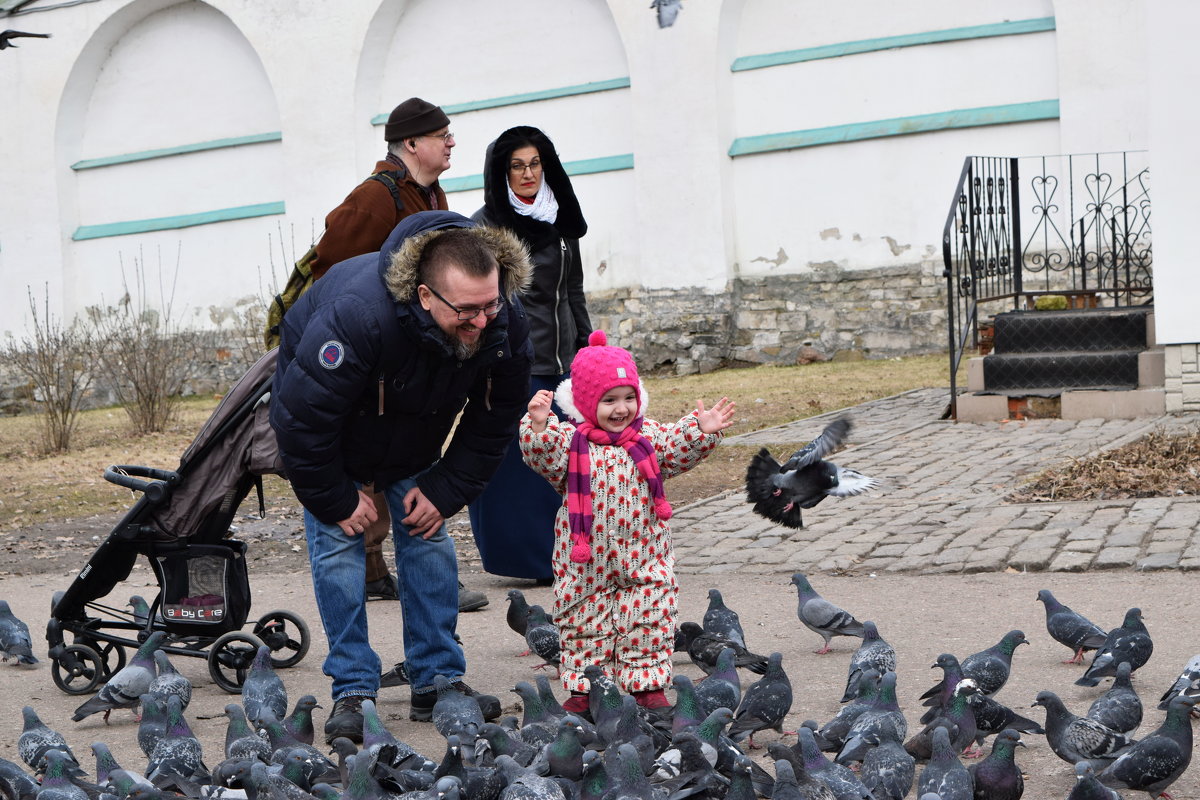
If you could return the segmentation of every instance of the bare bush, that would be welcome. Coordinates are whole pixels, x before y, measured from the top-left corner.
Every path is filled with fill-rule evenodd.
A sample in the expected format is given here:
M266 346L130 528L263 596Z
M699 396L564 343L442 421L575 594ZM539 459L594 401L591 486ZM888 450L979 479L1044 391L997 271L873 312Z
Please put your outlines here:
M41 427L43 452L60 452L68 450L84 397L92 383L93 374L89 368L94 358L94 341L89 328L74 321L66 327L54 318L49 309L49 289L47 285L43 311L39 313L32 291L27 287L31 321L31 334L19 339L10 336L3 349L4 358L29 380L34 390L35 399L40 401L45 410Z
M157 286L157 308L149 303L144 258L135 258L133 265L134 291L130 291L122 256L121 269L124 294L113 307L102 304L88 307L86 311L98 342L98 365L138 433L162 431L171 420L181 398L181 392L199 352L198 338L194 332L182 328L175 315L174 296L179 267L178 253L169 291L165 286L160 253Z

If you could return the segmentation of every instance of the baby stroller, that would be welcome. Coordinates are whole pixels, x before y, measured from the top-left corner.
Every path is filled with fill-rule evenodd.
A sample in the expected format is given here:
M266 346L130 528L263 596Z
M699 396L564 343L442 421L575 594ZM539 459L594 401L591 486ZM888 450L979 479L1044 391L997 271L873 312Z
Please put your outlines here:
M258 487L260 511L264 510L261 475L282 472L273 432L266 417L277 352L271 349L227 393L173 471L140 466L110 466L103 475L107 481L140 493L138 500L107 537L65 592L55 593L46 633L53 680L62 691L74 695L93 693L127 662L126 648L137 648L154 630L167 632L161 649L171 655L206 658L212 680L228 693L239 692L259 646L269 646L274 668L292 667L303 659L310 647L310 634L303 620L289 611L276 610L259 617L249 634L244 631L251 604L244 543L231 538L230 523L251 488ZM148 611L113 609L98 602L129 576L139 554L148 558L160 588ZM64 643L69 631L73 643Z

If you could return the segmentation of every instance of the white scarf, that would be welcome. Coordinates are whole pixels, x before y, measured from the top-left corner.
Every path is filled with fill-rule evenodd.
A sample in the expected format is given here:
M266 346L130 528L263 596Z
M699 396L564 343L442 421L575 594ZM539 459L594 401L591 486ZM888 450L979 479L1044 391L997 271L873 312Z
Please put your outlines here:
M553 224L556 220L559 206L553 192L544 178L532 204L525 203L513 192L511 184L507 185L509 201L511 206L516 213L526 216L530 216L537 220Z

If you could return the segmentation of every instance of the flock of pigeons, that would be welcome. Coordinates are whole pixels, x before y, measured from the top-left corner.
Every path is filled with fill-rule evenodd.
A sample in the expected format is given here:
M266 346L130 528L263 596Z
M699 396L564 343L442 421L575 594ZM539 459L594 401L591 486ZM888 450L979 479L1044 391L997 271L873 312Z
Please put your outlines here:
M1055 754L1073 765L1077 779L1068 800L1106 800L1119 797L1114 788L1144 791L1157 798L1189 767L1192 745L1190 712L1200 694L1200 655L1193 659L1160 701L1166 717L1155 730L1135 740L1130 734L1142 723L1143 708L1129 675L1148 661L1154 646L1137 609L1130 609L1121 626L1107 633L1042 590L1048 633L1071 650L1073 664L1094 653L1078 684L1091 687L1110 676L1113 684L1079 717L1052 691L1040 692L1034 704L1045 708L1044 724L1024 716L993 699L1009 678L1014 651L1028 640L1020 630L1009 631L997 644L960 660L947 652L936 659L944 678L920 697L926 708L919 730L911 731L897 702L896 653L871 621L862 622L818 594L803 574L794 575L800 622L821 636L823 654L835 635L863 639L851 658L839 713L823 724L808 720L795 733L783 729L794 695L780 652L763 656L750 650L738 616L713 588L702 623L682 622L674 643L706 676L697 682L680 673L673 678L675 706L650 712L643 709L594 667L587 714L565 714L546 677L516 684L523 715L487 724L477 703L440 678L432 723L447 743L442 754L422 754L387 731L372 701L364 701L362 742L336 738L327 752L314 746L313 695L302 696L289 711L287 688L272 667L269 648L260 648L238 702L224 706L228 723L223 757L206 759L184 716L193 689L160 649L163 634L153 633L96 695L78 706L73 721L123 708L141 710L136 741L148 760L144 769L122 768L103 742L92 743L95 773L87 774L61 734L49 728L28 705L17 750L26 767L0 758L0 791L7 800L153 800L178 796L262 800L646 800L720 799L857 800L1021 798L1025 780L1013 756L1024 734L1044 735ZM513 589L507 620L545 664L556 664L557 633L544 611ZM6 660L35 664L28 629L0 600L0 647ZM769 730L797 737L794 746L777 737L767 747L770 771L748 756L756 733ZM978 753L991 736L990 754L968 766L962 760ZM746 686L739 669L756 677Z

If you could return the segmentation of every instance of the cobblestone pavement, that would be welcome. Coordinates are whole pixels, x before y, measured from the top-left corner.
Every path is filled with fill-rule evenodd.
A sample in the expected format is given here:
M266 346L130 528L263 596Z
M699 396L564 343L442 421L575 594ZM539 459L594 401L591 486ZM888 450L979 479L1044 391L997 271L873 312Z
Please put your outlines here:
M805 527L795 531L755 516L741 491L730 492L678 509L671 520L678 568L681 573L775 572L952 573L1016 570L1073 572L1094 569L1200 569L1200 499L1192 497L1021 504L1005 502L1005 496L1047 466L1120 446L1160 427L1173 432L1197 427L1200 413L1128 420L1082 420L1044 419L973 424L939 420L948 400L946 389L922 389L850 408L855 424L846 446L833 460L881 480L883 485L867 495L842 499L830 498L804 513ZM812 440L840 411L727 439L731 443L767 446L782 460L797 444Z

